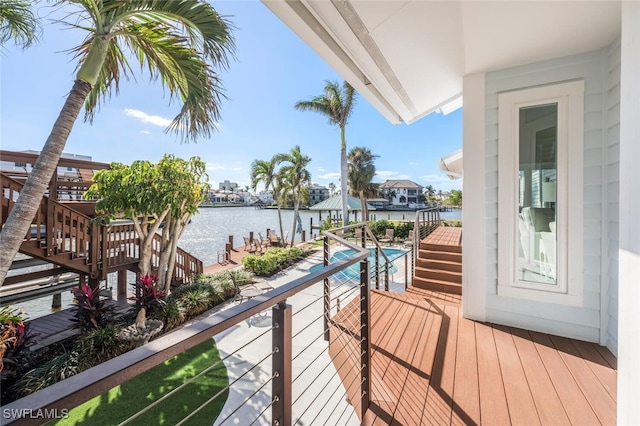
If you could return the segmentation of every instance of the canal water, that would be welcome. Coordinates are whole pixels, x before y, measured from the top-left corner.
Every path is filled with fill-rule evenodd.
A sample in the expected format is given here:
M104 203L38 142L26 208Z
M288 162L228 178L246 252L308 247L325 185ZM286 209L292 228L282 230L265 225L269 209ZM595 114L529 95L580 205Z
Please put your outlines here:
M217 262L218 254L222 254L231 234L234 240L234 247L243 246L243 237L248 237L250 232L254 232L254 236L258 237L259 231L264 237L267 229L274 229L280 235L277 209L256 209L252 207L222 207L218 208L201 208L188 225L179 243L180 247L202 260L205 266ZM28 314L31 319L51 313L51 296L22 303L19 307ZM311 222L315 226L320 224L318 212L303 210L300 213L302 229L306 231L306 238L310 239L320 231L311 228ZM370 211L370 219L411 220L415 217L415 213L410 211L401 212L379 211ZM283 230L291 235L293 231L294 216L292 210L282 210ZM461 219L461 210L441 213L441 219ZM62 296L63 309L71 305L73 301L70 291L65 291ZM114 282L107 285L116 288L115 277ZM326 218L328 213L323 211L322 218ZM296 234L295 240L300 240L300 234Z

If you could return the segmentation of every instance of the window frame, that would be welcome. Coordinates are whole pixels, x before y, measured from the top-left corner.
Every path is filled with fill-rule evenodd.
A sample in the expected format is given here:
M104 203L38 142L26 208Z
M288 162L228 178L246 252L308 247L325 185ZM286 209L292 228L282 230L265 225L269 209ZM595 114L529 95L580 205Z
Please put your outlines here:
M584 97L584 81L580 80L499 93L498 98L499 129L498 142L498 276L497 295L571 305L582 305L583 201ZM557 162L556 241L556 285L517 280L518 255L520 247L518 225L519 120L519 109L556 103L558 107L557 114Z

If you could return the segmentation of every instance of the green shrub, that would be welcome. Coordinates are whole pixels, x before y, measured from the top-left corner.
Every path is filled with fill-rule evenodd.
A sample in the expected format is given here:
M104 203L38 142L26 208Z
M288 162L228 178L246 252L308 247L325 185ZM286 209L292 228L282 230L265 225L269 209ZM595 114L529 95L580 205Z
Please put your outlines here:
M117 356L133 348L133 343L121 340L118 335L123 326L110 324L100 328L87 331L81 335L74 345L74 350L80 354L80 364L83 369L99 364Z
M180 309L186 317L193 317L205 311L214 304L211 298L211 293L210 288L199 287L201 288L192 288L182 293L179 298L176 299Z
M408 238L410 231L414 228L414 224L410 222L400 222L396 224L394 231L394 236L399 239L403 240Z
M77 374L82 371L80 364L80 357L78 352L74 350L62 354L39 366L25 373L21 378L17 380L12 389L14 394L20 398L35 392Z
M290 259L297 259L303 256L304 253L303 250L298 247L294 246L295 247L288 248L289 252L288 254Z
M177 301L174 297L169 297L163 307L163 311L164 315L162 319L164 323L164 330L167 331L176 327L184 322L185 318L183 313L181 310Z
M252 283L254 280L253 274L249 271L244 270L240 269L235 269L227 272L228 274L235 283L240 286Z
M377 239L384 238L386 229L395 229L393 223L387 220L377 220L379 221L370 222L368 225L370 229L374 235Z

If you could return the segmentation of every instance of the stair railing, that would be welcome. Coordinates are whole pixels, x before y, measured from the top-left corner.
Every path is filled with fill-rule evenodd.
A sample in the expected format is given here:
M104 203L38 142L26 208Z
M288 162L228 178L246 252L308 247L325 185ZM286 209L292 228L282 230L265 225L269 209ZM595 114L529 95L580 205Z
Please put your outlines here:
M413 249L411 265L411 276L413 276L415 271L415 267L419 253L420 246L420 242L441 225L440 208L437 207L433 208L417 210L415 215L414 224L414 230L412 234L412 243Z

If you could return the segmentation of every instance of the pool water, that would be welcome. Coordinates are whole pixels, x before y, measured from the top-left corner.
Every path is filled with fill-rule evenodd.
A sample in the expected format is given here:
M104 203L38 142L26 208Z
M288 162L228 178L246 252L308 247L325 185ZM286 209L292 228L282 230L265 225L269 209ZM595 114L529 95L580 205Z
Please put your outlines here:
M392 262L389 271L390 274L396 273L398 269L394 262L395 259L406 253L405 250L394 248L383 248L383 250L388 259ZM355 280L359 279L360 273L360 268L359 264L355 264L336 274L341 280ZM346 250L338 251L331 256L330 263L332 263L341 260L354 254L356 252L350 248ZM366 259L369 261L370 269L371 271L375 266L375 248L369 248L370 256ZM313 272L323 268L322 264L312 266L309 270L309 272ZM379 256L379 264L382 266L384 262L384 258L381 253Z

